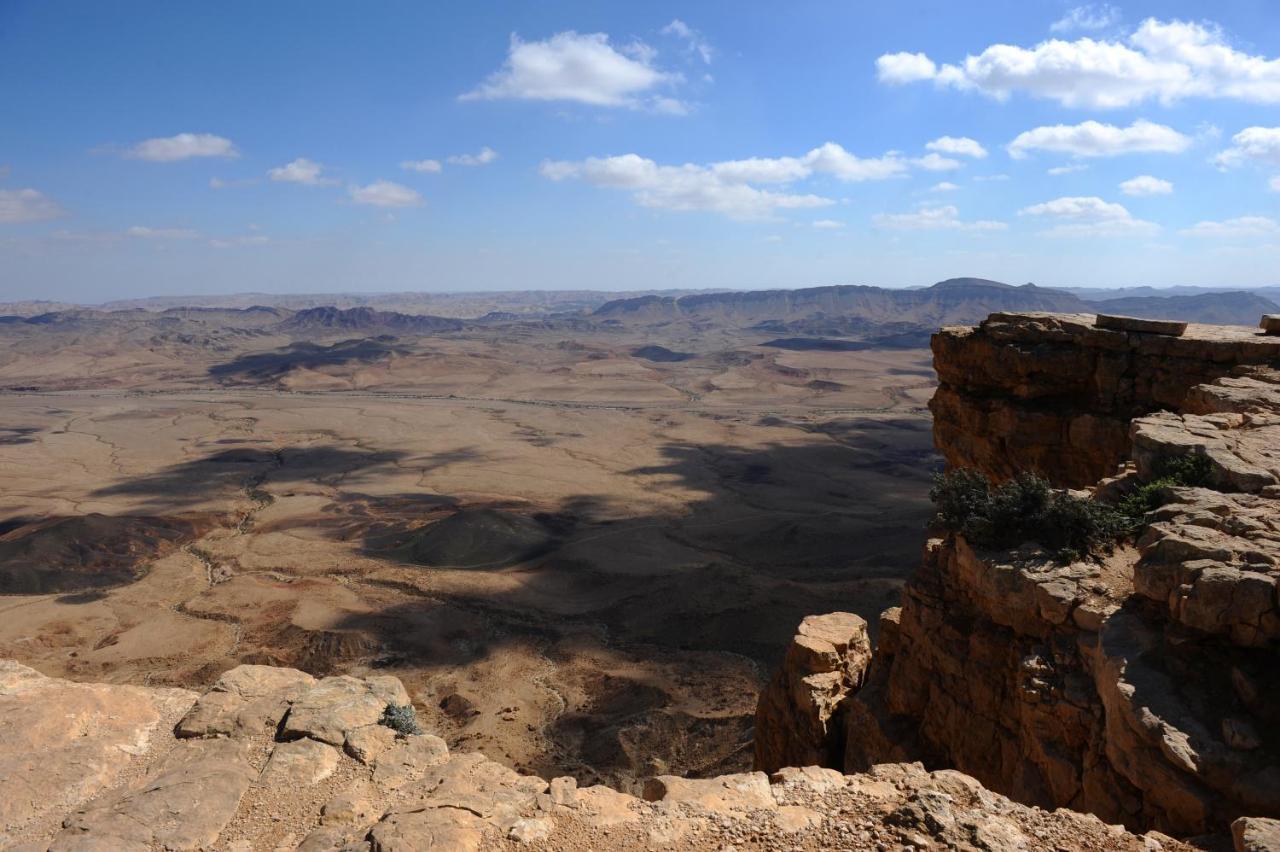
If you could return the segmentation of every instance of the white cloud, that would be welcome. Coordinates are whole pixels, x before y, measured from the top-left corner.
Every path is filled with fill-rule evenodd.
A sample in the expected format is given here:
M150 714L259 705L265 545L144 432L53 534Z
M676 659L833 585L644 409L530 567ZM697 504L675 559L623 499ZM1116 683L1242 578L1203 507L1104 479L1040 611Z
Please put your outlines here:
M967 137L958 137L944 136L926 143L925 148L927 150L949 155L964 156L980 159L985 158L988 154L987 150L977 141Z
M991 175L975 176L972 180L979 182L1002 182L1010 180L1009 174L993 174Z
M1142 196L1167 195L1173 193L1173 186L1171 182L1148 175L1142 175L1122 182L1118 185L1123 193L1130 196Z
M900 53L881 55L876 62L878 79L882 82L893 84L903 84L936 79L938 71L937 65L923 53L900 52Z
M191 239L200 235L195 230L174 228L153 228L145 226L132 226L125 231L128 236L145 239L162 240L174 240Z
M498 159L499 155L496 151L486 145L477 154L463 154L450 156L446 159L450 164L466 166L480 166L489 164Z
M1241 100L1259 103L1280 103L1280 60L1249 54L1232 47L1221 30L1215 25L1149 18L1122 41L1083 37L1073 41L1050 39L1030 48L997 43L955 64L938 64L923 53L889 53L876 60L878 76L883 83L896 84L931 81L940 88L977 91L1002 101L1017 92L1052 100L1069 107L1120 108L1155 99L1167 105L1191 97Z
M422 204L422 198L419 193L405 186L384 180L379 180L365 186L353 186L349 188L349 194L354 203L383 207L407 207L416 206Z
M1053 167L1046 170L1046 173L1051 176L1060 176L1085 171L1090 167L1086 164L1082 163L1074 163L1066 165Z
M955 183L943 181L934 185L930 189L931 192L949 192L958 190L959 186Z
M232 158L240 156L231 140L212 134L181 133L171 137L147 139L127 150L126 156L137 159L155 162L169 162L200 157L211 157Z
M1236 133L1232 138L1233 146L1217 155L1213 162L1221 168L1235 167L1249 162L1268 165L1280 165L1280 127L1267 127L1253 126Z
M841 229L845 227L845 223L841 221L829 219L820 219L812 222L812 227L817 229L832 230Z
M1055 125L1038 127L1020 134L1006 147L1009 153L1014 159L1023 159L1031 151L1040 150L1082 157L1105 157L1136 153L1179 153L1189 148L1192 139L1167 126L1140 119L1125 128L1090 120L1076 125Z
M334 179L322 177L323 165L305 158L297 158L284 166L273 168L268 171L268 175L272 181L297 183L307 185L326 185L336 183Z
M1270 218L1261 216L1244 216L1222 221L1202 221L1189 228L1183 229L1179 233L1186 236L1210 238L1237 238L1267 236L1280 236L1280 223Z
M952 205L923 204L915 213L889 214L882 213L873 216L873 224L879 228L903 230L948 230L982 232L1006 230L1007 224L998 221L984 220L972 222L960 221L958 208Z
M895 153L873 158L859 157L831 141L809 151L802 157L752 158L707 164L661 165L635 154L575 161L544 161L539 168L542 175L553 180L577 178L597 186L632 190L641 206L680 210L707 210L721 213L735 219L767 218L779 210L823 206L836 203L831 199L811 194L783 193L764 190L752 184L787 184L819 174L830 175L846 183L889 179L907 174L910 163Z
M440 173L442 170L442 165L438 160L430 159L415 160L404 161L400 163L400 168L408 171L412 171L420 173Z
M717 173L714 168L690 164L679 166L664 166L634 154L602 158L592 158L579 162L545 161L540 167L541 175L553 180L580 179L595 186L632 191L635 201L644 207L688 211L713 211L738 220L769 218L779 210L822 207L833 204L833 200L810 194L779 193L756 188L743 181L740 175Z
M930 153L922 157L914 159L912 163L921 168L930 171L943 171L952 170L960 168L962 164L958 161L950 158L944 157L937 153Z
M604 33L584 34L568 31L556 34L544 41L524 42L515 33L511 37L508 56L502 68L490 75L480 86L460 96L460 100L516 99L550 101L570 101L597 106L637 108L653 104L643 97L658 88L680 82L680 76L654 67L654 49L638 42L616 50Z
M35 189L28 188L16 190L0 190L0 223L21 223L53 219L65 215L63 208L54 201Z
M1095 196L1085 197L1064 197L1026 207L1019 211L1019 215L1030 216L1055 220L1061 222L1043 233L1049 236L1074 237L1103 237L1149 235L1159 231L1159 227L1153 223L1133 218L1129 211L1122 205L1104 200Z
M714 56L714 50L707 40L697 31L690 27L678 18L673 20L661 30L661 34L675 37L684 41L688 49L699 56L704 64L710 65Z
M895 154L890 153L878 158L860 158L844 149L836 143L828 142L812 150L805 155L804 161L813 171L826 173L848 182L858 182L870 180L881 180L905 174L908 169L907 162Z
M1118 23L1121 17L1120 10L1113 6L1105 4L1091 4L1070 9L1062 18L1050 25L1050 32L1061 33L1079 31L1089 31L1105 29Z

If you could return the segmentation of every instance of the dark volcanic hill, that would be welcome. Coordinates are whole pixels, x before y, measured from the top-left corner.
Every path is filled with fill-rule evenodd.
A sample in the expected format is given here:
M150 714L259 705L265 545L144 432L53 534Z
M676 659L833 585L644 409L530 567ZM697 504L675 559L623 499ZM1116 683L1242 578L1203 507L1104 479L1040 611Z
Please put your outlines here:
M1088 312L1086 303L1070 294L1029 284L1017 287L983 279L960 278L943 281L928 288L908 290L863 286L833 286L799 289L716 293L674 297L651 296L618 300L603 305L593 313L597 319L639 323L658 323L682 319L725 322L737 325L753 325L764 322L791 322L833 317L858 318L874 323L904 322L930 326L976 322L994 311L1035 311Z
M277 326L280 330L292 333L330 330L339 331L419 333L433 333L462 330L464 323L457 319L425 315L412 315L387 311L380 311L365 307L342 309L330 306L324 306L299 311Z
M1189 295L1160 297L1131 297L1092 301L1087 304L1099 312L1154 319L1174 319L1212 324L1256 326L1262 314L1280 313L1280 305L1267 298L1248 291L1230 291Z

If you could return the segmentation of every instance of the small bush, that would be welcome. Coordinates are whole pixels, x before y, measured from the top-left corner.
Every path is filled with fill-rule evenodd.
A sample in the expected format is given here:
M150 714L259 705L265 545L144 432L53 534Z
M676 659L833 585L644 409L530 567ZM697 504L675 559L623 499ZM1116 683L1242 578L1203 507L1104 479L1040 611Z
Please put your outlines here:
M1047 481L1031 473L1024 473L994 488L983 474L975 471L961 469L937 476L929 495L939 509L934 522L943 528L961 534L975 546L1006 549L1031 540L1052 551L1056 557L1065 561L1107 553L1129 530L1125 518L1111 506L1052 489Z
M1142 527L1145 516L1164 503L1160 493L1167 487L1190 487L1207 485L1211 471L1211 464L1206 456L1189 454L1162 458L1156 463L1155 479L1140 486L1117 502L1116 509L1125 519L1131 530L1136 531Z
M422 730L417 723L416 712L413 705L389 705L384 711L380 724L389 727L403 735L412 735L421 734Z

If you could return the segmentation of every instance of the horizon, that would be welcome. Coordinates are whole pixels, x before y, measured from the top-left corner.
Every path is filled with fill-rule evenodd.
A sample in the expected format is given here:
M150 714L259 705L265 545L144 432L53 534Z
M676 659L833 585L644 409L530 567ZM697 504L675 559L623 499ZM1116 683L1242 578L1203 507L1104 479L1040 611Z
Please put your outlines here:
M1207 17L1196 3L989 2L961 8L918 2L883 8L749 6L690 10L673 3L606 9L579 2L438 9L395 1L358 11L337 2L257 4L237 0L210 9L140 1L123 8L14 2L0 9L0 95L9 107L0 145L0 301L104 302L187 296L698 290L760 290L849 285L902 289L967 275L1058 289L1198 288L1242 291L1278 286L1270 271L1280 257L1280 23L1259 0L1224 1Z

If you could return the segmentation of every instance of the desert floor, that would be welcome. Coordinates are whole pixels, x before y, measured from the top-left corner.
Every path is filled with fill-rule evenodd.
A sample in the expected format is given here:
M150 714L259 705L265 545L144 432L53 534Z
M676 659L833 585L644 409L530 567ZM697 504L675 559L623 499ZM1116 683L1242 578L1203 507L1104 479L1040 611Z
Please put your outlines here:
M802 616L842 608L875 620L917 562L934 458L925 403L933 388L928 351L792 352L710 340L687 361L659 364L635 357L616 341L558 339L421 341L366 361L335 359L254 374L241 355L202 355L208 346L134 348L118 359L80 338L49 354L14 345L0 366L0 520L0 655L74 679L202 686L238 662L271 662L319 673L387 671L405 680L425 723L451 741L522 769L626 786L654 772L715 773L747 766L755 698Z

